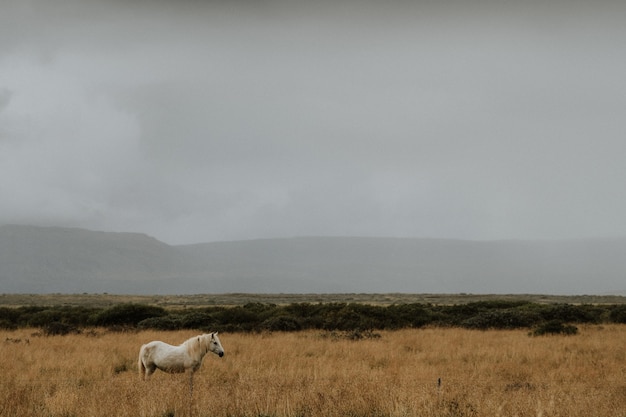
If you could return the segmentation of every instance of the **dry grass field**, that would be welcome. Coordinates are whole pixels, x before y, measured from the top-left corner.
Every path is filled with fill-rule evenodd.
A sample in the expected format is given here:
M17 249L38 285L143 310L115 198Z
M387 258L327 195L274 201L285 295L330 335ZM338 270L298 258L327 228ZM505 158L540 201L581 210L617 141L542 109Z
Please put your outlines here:
M187 331L165 332L110 333L103 329L67 336L38 336L35 329L0 332L0 416L64 417L101 416L139 417L194 416L302 417L367 416L501 416L626 417L626 325L582 326L577 336L529 337L526 331L479 331L433 328L378 333L379 337L351 340L337 334L314 332L258 334L219 334L226 353L223 359L209 353L195 378L194 397L190 407L186 375L170 375L158 371L149 382L140 381L135 360L141 343L156 339L178 344L196 333Z

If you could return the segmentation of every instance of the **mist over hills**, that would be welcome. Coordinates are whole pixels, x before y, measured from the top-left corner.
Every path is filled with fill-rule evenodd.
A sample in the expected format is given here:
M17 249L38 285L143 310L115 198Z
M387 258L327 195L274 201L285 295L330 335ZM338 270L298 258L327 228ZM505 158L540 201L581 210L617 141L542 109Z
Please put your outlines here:
M395 292L418 293L466 293L625 294L626 288L626 239L590 239L543 241L469 241L445 239L310 237L208 243L178 246L171 246L143 234L102 232L65 228L6 225L0 227L0 293L65 293L174 294L241 292L260 293L386 293Z

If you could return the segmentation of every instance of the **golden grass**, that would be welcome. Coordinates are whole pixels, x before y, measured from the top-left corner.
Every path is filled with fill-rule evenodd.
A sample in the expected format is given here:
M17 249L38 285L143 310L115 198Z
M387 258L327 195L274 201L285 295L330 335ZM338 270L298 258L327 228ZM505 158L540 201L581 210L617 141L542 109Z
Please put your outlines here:
M191 411L194 416L274 416L278 417L391 416L508 416L626 417L626 325L584 326L576 336L529 337L525 331L477 331L433 328L379 333L381 337L354 341L318 332L259 334L220 334L226 353L222 359L210 353L195 378L194 395ZM158 371L149 382L141 382L136 367L136 357L141 344L154 339L178 343L195 334L189 331L167 332L111 333L101 330L89 334L47 337L31 335L32 330L0 331L0 416L94 416L146 417L185 416L189 415L189 391L185 375L170 375Z

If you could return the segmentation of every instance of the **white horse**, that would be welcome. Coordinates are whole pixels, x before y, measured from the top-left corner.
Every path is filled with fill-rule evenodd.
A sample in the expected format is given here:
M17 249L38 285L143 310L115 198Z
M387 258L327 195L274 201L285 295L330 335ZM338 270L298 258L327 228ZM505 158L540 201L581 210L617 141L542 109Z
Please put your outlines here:
M170 373L181 373L189 371L190 389L190 396L193 392L193 375L200 367L204 357L208 352L212 352L221 357L224 355L224 350L218 337L217 331L213 333L198 335L187 340L178 346L173 346L160 341L153 341L143 345L142 346L139 353L138 366L140 374L145 381L158 369Z

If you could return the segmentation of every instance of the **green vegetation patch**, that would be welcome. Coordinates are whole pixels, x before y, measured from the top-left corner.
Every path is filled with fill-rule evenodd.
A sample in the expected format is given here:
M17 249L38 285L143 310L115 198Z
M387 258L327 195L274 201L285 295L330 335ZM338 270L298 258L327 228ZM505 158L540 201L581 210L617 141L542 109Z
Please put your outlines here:
M558 333L571 334L571 328L558 326L554 323L559 323L563 326L586 323L626 323L626 308L622 305L601 305L543 304L521 300L491 300L452 305L438 305L419 303L380 305L335 302L325 303L294 303L282 305L270 303L251 302L243 305L229 307L221 306L173 309L148 304L125 303L107 307L61 306L44 306L0 307L0 328L9 329L36 327L44 329L46 334L63 334L87 327L104 327L115 330L140 329L172 330L191 329L206 331L250 332L263 331L297 331L311 329L330 331L353 331L390 330L428 326L457 327L482 330L493 329L535 329L536 333Z

